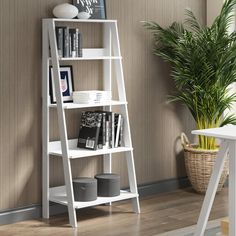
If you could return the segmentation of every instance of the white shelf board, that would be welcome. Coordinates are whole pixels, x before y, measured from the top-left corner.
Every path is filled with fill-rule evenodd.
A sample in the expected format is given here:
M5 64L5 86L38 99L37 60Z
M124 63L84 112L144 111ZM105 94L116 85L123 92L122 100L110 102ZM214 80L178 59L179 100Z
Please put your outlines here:
M108 203L113 202L125 200L134 198L138 197L138 194L132 193L127 191L121 190L121 194L119 196L111 197L98 197L97 200L94 201L82 202L75 201L74 205L76 209L77 209L94 206ZM68 205L65 186L60 186L58 187L50 188L49 193L49 200L63 205Z
M61 61L69 61L86 60L112 60L121 59L123 58L119 55L111 55L103 48L83 48L82 51L82 57L67 57L69 58L61 57L57 58ZM51 61L51 58L50 59Z
M44 20L51 20L55 22L65 22L80 23L113 23L117 22L117 20L111 19L71 19L55 18L48 18Z
M59 58L60 61L75 61L80 60L78 61L85 60L115 60L122 59L122 57L116 56L82 56L84 57L80 57L70 58L72 57L64 58Z
M73 159L78 158L82 158L92 156L102 155L107 154L125 152L131 151L134 149L130 147L125 147L109 148L103 149L93 150L78 148L77 145L78 139L70 139L72 140L68 140L69 152L69 158ZM54 142L49 142L49 154L57 156L62 156L61 143L60 141L52 141Z
M64 103L63 106L64 109L74 109L85 108L96 107L113 106L123 105L127 104L127 102L117 101L110 101L112 102L96 103L81 104L73 103ZM50 104L49 107L56 108L57 106L57 104Z

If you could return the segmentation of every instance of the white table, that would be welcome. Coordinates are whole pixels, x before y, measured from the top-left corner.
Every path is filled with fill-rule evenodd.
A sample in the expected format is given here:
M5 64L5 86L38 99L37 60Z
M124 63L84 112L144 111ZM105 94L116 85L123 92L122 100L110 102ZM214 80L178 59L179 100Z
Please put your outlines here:
M210 180L204 200L198 221L196 230L194 236L203 236L204 234L209 216L213 203L216 193L221 174L224 166L224 162L227 156L227 151L229 154L229 236L236 236L236 185L235 187L236 181L236 125L228 125L228 126L217 128L201 130L196 130L192 131L192 134L202 135L212 137L219 138L221 141L220 149L216 159L216 161Z

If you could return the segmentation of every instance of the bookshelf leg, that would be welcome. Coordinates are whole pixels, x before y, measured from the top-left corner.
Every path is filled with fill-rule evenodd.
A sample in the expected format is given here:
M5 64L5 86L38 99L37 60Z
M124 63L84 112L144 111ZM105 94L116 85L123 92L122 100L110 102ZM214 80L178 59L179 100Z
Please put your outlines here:
M63 163L64 173L66 188L67 197L68 205L69 218L70 224L73 228L76 228L77 226L76 209L75 211L74 204L74 198L73 193L72 178L71 167L69 158L64 158L63 156Z
M42 214L43 218L48 219L49 217L49 162L48 155L46 154L44 155L43 156L43 184L42 193L43 191L42 198Z
M133 209L134 212L139 214L140 212L139 197L135 197L137 198L134 198L130 201L132 201L132 205Z
M42 55L43 55L42 72L43 77L42 84L42 96L43 100L42 119L43 123L42 130L42 139L43 145L42 156L43 154L42 163L42 214L43 218L49 218L49 154L48 150L49 136L49 110L48 105L49 83L48 73L49 61L49 53L48 30L46 22L43 22L43 39L42 37L43 42Z
M131 152L127 152L126 155L127 164L128 172L129 181L130 189L131 192L134 193L138 194L137 187L136 177L135 170L134 162L133 157L133 151L129 151ZM133 212L140 213L140 209L138 195L136 198L132 199Z

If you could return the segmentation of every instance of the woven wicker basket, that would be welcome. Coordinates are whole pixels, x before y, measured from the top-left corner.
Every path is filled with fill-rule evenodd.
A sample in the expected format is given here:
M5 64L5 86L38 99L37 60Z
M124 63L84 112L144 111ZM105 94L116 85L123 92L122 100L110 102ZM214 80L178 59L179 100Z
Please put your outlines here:
M207 189L210 178L213 168L218 150L200 150L196 149L197 145L193 144L190 144L188 139L186 135L183 133L181 133L181 139L182 145L184 149L185 164L188 177L191 183L194 190L199 193L205 193ZM217 192L221 191L226 180L228 173L229 166L228 162L228 158L226 158L226 159L223 171L220 180L218 187Z

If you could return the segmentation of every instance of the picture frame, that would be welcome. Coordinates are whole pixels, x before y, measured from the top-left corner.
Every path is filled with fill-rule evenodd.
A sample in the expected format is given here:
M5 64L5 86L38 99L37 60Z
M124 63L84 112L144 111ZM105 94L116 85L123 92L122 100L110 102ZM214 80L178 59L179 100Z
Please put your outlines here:
M81 12L86 12L90 14L90 18L88 19L105 19L107 18L106 11L106 0L73 0L73 5L77 7L80 13Z
M61 81L63 102L73 102L72 93L74 90L73 74L73 70L71 65L61 66L60 67ZM56 92L54 82L53 69L51 65L49 68L49 90L51 103L54 104L56 103Z

